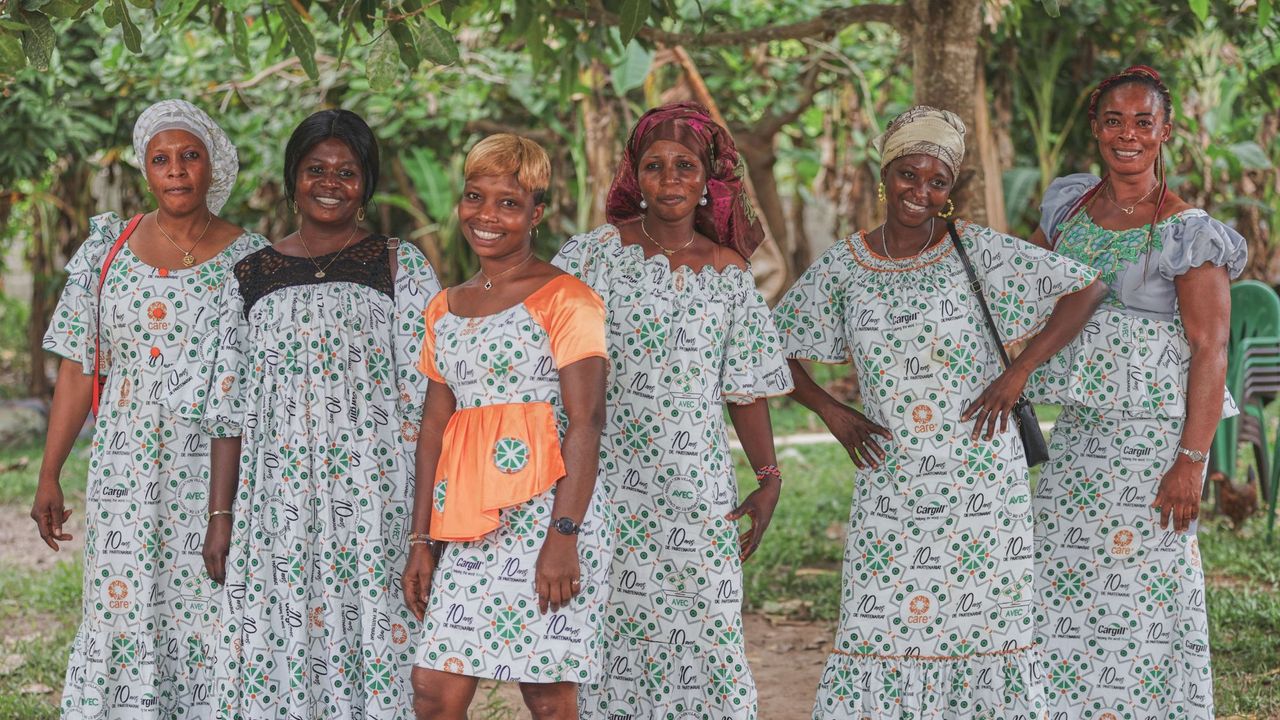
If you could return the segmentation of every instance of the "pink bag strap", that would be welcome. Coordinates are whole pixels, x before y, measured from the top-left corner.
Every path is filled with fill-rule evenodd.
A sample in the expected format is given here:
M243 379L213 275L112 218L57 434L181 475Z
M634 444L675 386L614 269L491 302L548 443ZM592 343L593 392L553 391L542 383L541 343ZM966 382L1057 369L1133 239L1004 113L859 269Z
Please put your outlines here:
M101 293L110 267L118 253L138 226L143 218L144 214L138 214L131 219L123 231L117 238L105 257L101 270L95 298L95 348L93 372L92 399L92 412L97 416L100 402L101 388L100 370L101 362L100 340L101 336Z

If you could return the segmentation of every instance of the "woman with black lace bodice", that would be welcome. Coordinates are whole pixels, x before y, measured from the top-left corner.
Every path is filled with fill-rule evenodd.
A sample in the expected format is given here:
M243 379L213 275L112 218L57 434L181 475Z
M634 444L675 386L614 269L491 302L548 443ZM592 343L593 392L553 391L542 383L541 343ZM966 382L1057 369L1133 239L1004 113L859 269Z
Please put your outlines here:
M211 578L225 584L217 703L224 716L237 718L322 717L402 718L409 715L412 699L407 675L413 661L414 619L400 601L399 577L412 503L414 451L427 380L415 368L422 339L421 313L440 285L419 249L360 227L378 178L377 144L366 123L350 111L330 110L313 114L297 127L286 148L285 187L299 230L238 263L222 297L218 346L209 353L213 367L205 422L212 435L210 521L203 554Z

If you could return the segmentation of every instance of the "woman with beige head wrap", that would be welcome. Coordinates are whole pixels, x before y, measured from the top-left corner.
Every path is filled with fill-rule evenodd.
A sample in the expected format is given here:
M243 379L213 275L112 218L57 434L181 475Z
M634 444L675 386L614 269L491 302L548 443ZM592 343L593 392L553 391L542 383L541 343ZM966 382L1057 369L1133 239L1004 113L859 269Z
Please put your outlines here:
M796 385L795 398L820 416L856 464L855 498L845 543L841 620L815 701L814 718L1042 717L1046 706L1039 650L1033 644L1031 525L1027 462L1017 429L1009 414L1031 370L1074 337L1105 292L1092 269L967 221L951 224L951 195L964 155L964 125L954 113L921 106L898 115L875 144L882 156L880 198L887 214L883 225L840 240L802 275L773 312ZM812 381L799 360L853 364L864 403L862 413L839 402ZM1002 343L1028 342L1026 350L1006 369L978 300L989 306ZM971 258L978 285L971 286L963 258Z
M111 212L91 218L88 237L67 265L67 283L44 340L44 349L63 356L50 413L47 442L31 515L43 540L54 550L73 538L58 476L90 409L97 414L86 495L83 620L72 647L62 698L63 717L160 718L212 718L211 689L214 589L204 571L200 543L206 528L209 436L198 426L209 374L201 349L216 332L213 309L223 278L239 258L266 245L265 239L215 217L230 193L238 165L234 147L207 114L183 100L165 100L143 111L134 128L134 150L157 207L127 220Z

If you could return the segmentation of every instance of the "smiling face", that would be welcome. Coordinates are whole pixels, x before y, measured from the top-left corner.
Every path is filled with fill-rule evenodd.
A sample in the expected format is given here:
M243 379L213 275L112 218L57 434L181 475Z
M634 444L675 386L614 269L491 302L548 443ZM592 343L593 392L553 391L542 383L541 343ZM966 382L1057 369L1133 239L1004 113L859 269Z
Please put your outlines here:
M1170 139L1171 129L1160 95L1154 89L1139 83L1129 83L1111 89L1099 100L1097 116L1091 124L1104 163L1110 172L1125 175L1149 173L1155 165L1161 143Z
M160 207L171 215L181 215L206 207L206 196L212 181L212 163L204 145L193 133L178 129L169 129L156 134L147 145L144 161L146 179Z
M645 149L637 164L637 178L641 193L648 206L648 213L653 214L666 221L674 221L690 216L698 206L706 185L706 177L702 159L692 150L684 145L671 140L658 140Z
M342 226L350 225L362 204L364 180L360 162L347 144L337 138L328 138L318 143L305 153L298 165L294 198L300 214L313 224Z
M546 204L537 203L533 193L521 187L514 174L500 175L475 175L467 178L457 207L460 229L473 252L479 257L496 260L514 256L522 257L529 252L532 230L542 219Z
M917 227L943 210L954 184L954 177L946 164L931 155L921 154L911 154L894 159L882 172L888 214L899 224L905 227Z

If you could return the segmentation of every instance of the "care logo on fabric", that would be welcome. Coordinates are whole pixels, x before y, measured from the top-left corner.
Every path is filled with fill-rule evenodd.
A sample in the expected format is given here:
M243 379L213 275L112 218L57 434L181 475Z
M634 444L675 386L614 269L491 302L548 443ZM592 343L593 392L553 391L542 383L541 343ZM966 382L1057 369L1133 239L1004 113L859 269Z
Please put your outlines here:
M108 579L102 586L102 601L104 606L118 616L131 612L135 605L134 589L130 581L122 576L116 576Z
M939 604L935 595L926 591L916 591L908 594L903 602L901 610L902 621L910 628L919 628L929 625L938 616Z
M443 671L454 674L463 674L465 667L464 661L460 658L455 656L447 658L442 665Z
M908 404L904 420L910 432L917 437L932 436L940 430L941 413L937 405L927 400L921 400Z
M162 334L170 332L173 328L172 318L174 314L172 306L168 300L163 298L154 298L144 304L144 327L153 334Z
M1109 556L1115 559L1127 559L1134 556L1140 549L1141 541L1137 530L1134 526L1122 525L1116 527L1107 535L1105 548Z

